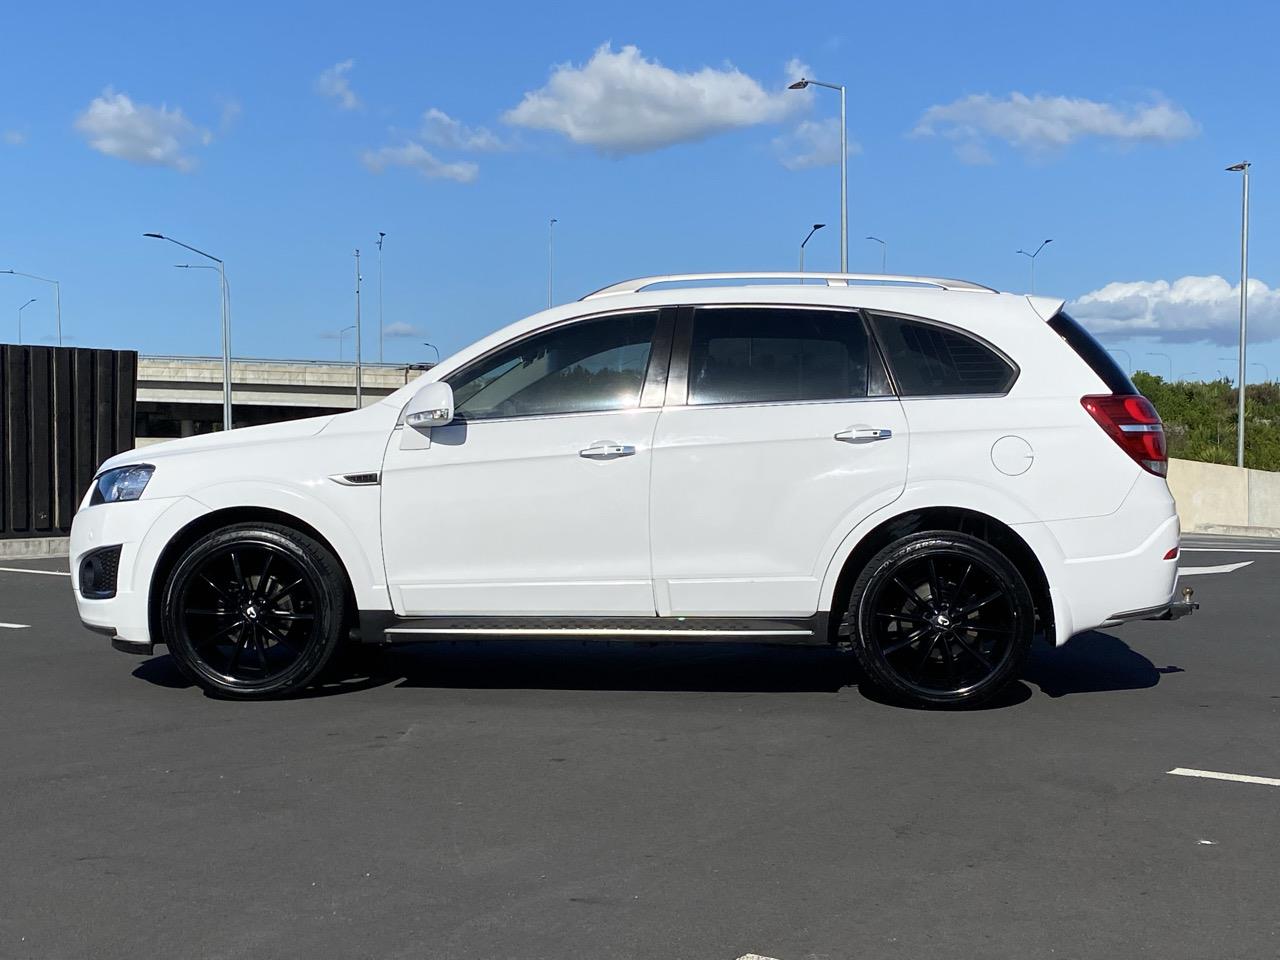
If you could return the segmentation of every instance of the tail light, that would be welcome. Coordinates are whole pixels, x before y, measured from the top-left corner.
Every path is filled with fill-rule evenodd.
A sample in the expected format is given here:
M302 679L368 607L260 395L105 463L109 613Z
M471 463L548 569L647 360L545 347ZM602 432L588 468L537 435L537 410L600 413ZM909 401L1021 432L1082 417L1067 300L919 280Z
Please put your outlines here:
M1161 477L1167 476L1168 462L1164 429L1158 413L1148 399L1139 395L1108 395L1088 395L1081 399L1082 406L1114 441L1133 459L1146 470Z

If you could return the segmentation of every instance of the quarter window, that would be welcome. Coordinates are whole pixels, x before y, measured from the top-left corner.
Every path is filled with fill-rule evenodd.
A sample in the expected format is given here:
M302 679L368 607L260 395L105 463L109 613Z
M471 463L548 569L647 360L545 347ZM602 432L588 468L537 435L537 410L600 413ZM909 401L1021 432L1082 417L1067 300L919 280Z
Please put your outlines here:
M448 379L454 392L456 417L467 421L630 409L638 406L657 320L656 311L589 319L532 336L487 356Z
M877 355L869 363L869 339L860 315L850 311L750 307L746 308L701 308L694 311L689 366L688 404L706 404L834 400L887 394L887 382Z
M1011 363L979 340L953 329L912 319L872 313L871 318L902 396L1005 394L1017 378L1017 370Z

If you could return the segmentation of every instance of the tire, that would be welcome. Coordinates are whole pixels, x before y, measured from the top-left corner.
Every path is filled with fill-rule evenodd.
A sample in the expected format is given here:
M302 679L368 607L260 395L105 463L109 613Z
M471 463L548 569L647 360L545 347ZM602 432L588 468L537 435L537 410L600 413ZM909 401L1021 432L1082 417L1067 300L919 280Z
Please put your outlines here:
M976 537L949 531L932 531L911 534L886 546L869 561L852 586L846 619L851 645L868 680L895 700L923 707L970 707L989 699L1020 675L1029 654L1035 629L1034 600L1024 578L1004 554Z
M266 523L240 523L225 528L190 545L176 563L164 587L160 619L165 643L183 673L206 690L221 697L249 700L288 697L304 689L327 667L343 640L350 613L345 576L331 552L315 540L289 527Z

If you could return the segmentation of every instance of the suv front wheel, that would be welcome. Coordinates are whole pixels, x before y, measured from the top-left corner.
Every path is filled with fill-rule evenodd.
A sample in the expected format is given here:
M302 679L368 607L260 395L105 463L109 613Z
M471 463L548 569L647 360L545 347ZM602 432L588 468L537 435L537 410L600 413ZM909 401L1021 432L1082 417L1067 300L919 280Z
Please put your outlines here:
M1033 597L1023 577L1005 555L978 538L946 530L911 534L886 546L869 561L853 586L845 622L860 665L873 684L900 700L923 706L944 707L972 706L994 695L1020 674L1030 650L1035 624Z
M341 643L347 618L345 580L337 561L323 545L294 529L269 523L234 524L193 543L177 561L164 590L161 611L164 640L182 672L210 692L234 699L267 699L299 693L319 675Z

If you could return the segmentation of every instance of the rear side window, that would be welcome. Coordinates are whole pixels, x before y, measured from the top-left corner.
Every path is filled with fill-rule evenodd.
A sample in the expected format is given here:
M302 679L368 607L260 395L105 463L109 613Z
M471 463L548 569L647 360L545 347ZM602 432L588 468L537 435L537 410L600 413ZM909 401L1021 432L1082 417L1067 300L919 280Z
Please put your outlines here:
M873 323L902 396L985 395L1006 393L1017 378L1018 371L1012 363L983 342L958 330L918 320L883 314L869 314Z
M689 362L688 404L706 404L837 400L887 394L887 382L878 357L869 348L869 338L860 315L856 312L764 307L702 308L694 310Z
M1048 321L1049 325L1095 373L1113 394L1131 395L1139 392L1125 372L1110 353L1080 324L1064 312L1060 312Z

